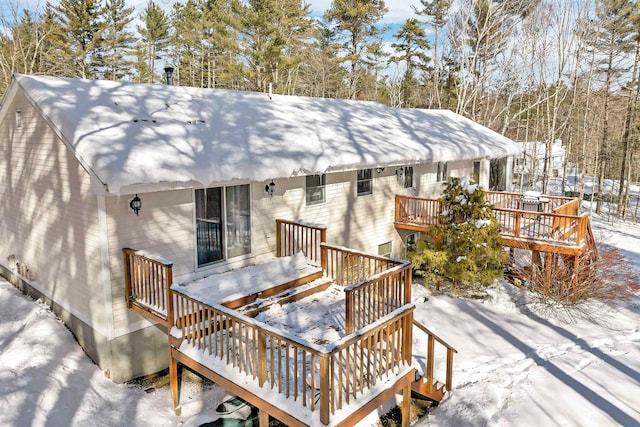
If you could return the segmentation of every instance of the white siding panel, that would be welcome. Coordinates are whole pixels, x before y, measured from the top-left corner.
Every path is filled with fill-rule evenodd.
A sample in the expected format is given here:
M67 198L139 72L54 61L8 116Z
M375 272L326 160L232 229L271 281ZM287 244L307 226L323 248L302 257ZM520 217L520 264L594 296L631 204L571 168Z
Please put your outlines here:
M0 256L4 263L11 254L28 267L34 287L74 315L104 334L108 335L104 297L100 258L101 244L104 240L100 233L97 211L97 198L90 190L90 176L81 166L71 151L66 148L46 122L19 91L8 109L7 117L0 125L0 146L2 160L0 171L0 236ZM16 128L15 113L18 108L22 113L22 128Z

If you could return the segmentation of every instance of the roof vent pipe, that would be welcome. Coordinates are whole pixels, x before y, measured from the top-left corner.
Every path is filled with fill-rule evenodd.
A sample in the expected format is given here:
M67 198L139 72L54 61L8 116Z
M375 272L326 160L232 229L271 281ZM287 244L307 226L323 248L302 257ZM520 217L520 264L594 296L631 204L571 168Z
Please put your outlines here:
M164 68L166 79L166 84L169 85L173 85L173 78L174 68L172 67L166 67Z

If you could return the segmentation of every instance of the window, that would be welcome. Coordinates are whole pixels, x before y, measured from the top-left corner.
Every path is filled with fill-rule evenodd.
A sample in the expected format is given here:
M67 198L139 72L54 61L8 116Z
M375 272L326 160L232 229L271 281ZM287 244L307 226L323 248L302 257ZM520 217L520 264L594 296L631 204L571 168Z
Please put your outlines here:
M312 175L306 176L306 205L320 204L325 202L325 196L326 174L320 175Z
M477 184L479 183L480 175L480 161L474 161L473 165L473 169L472 180Z
M403 172L402 176L403 182L403 188L412 188L413 186L413 168L412 166L408 166L403 168Z
M22 128L23 124L22 114L21 110L16 110L15 113L16 124L16 128Z
M442 182L448 180L447 163L445 162L438 162L437 165L437 182Z
M417 240L417 233L411 233L406 236L406 241L405 239L406 244L406 248L407 250L411 250L415 248Z
M251 250L250 192L250 185L237 185L239 186L218 187L195 190L196 223L197 262L199 267L217 261L242 255L249 254Z
M357 196L372 194L372 169L363 169L357 171Z
M384 257L390 258L391 257L392 249L392 242L390 241L385 243L378 245L378 255Z

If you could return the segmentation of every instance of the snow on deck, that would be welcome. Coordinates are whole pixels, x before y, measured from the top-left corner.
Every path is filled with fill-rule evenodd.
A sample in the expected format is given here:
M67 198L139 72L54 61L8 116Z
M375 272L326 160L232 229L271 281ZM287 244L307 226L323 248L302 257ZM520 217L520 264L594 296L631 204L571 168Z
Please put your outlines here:
M291 281L322 271L320 267L309 265L305 257L301 252L293 256L276 258L271 261L226 272L209 276L192 282L172 285L171 289L209 305L217 305L260 292Z

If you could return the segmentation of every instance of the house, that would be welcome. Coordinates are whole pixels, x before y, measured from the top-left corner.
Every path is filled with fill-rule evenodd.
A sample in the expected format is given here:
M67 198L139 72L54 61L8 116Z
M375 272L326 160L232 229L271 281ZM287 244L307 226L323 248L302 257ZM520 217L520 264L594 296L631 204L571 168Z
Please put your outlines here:
M520 188L530 186L541 180L544 174L545 166L545 158L547 163L548 177L556 178L563 175L566 158L566 150L560 139L556 139L551 146L551 157L547 159L547 144L543 142L533 141L518 142L522 147L522 151L521 155L515 158L514 170L513 173L515 185Z
M394 228L395 194L438 196L447 177L473 177L485 188L497 185L490 176L511 176L509 158L519 155L521 148L507 138L450 111L395 109L371 102L272 95L261 93L21 75L15 74L0 107L0 273L50 304L77 338L87 353L114 381L122 381L167 368L167 331L126 306L123 248L137 248L172 261L174 283L185 282L256 263L273 255L276 242L274 223L277 218L299 219L306 222L328 224L327 241L375 254L400 258L415 233Z

